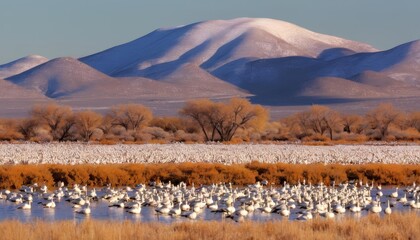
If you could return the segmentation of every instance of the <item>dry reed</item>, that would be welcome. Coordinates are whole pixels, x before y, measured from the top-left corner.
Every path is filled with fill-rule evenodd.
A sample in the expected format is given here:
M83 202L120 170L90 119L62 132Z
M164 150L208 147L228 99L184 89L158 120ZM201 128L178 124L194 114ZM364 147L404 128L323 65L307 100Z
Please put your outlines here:
M79 223L72 221L51 222L37 221L29 223L24 223L17 221L6 221L0 222L0 234L4 240L25 239L58 239L63 240L72 239L99 239L103 240L112 239L217 239L327 239L420 239L420 216L416 213L410 213L398 213L381 218L376 215L370 215L361 219L349 218L338 220L315 219L307 222L286 221L233 223L229 221L221 222L211 222L199 221L168 224L156 223L117 222L94 220L86 220Z

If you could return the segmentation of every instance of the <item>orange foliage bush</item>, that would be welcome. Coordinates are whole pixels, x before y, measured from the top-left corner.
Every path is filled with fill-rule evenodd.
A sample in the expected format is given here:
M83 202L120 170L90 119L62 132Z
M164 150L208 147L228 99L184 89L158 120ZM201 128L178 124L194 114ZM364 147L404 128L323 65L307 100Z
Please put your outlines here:
M329 165L317 164L286 164L282 163L270 164L255 161L244 165L230 165L203 163L188 163L176 164L172 163L160 164L135 164L101 165L86 164L82 165L6 165L0 166L0 188L19 188L23 185L27 185L35 183L44 184L51 186L60 181L67 185L76 183L91 186L102 186L109 184L116 186L134 185L151 181L171 182L175 183L184 182L188 184L208 184L222 182L230 182L236 185L245 185L265 180L273 184L282 184L286 181L290 183L295 184L304 180L308 183L316 184L322 182L326 184L354 181L373 181L378 184L389 185L408 185L414 182L420 183L420 165L376 164L354 165L345 165L333 164Z

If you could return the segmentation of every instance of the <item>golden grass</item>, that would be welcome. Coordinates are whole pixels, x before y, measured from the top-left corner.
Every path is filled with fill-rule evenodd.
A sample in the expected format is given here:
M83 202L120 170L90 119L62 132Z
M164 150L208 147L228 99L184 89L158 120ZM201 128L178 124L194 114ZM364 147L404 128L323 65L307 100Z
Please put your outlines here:
M341 220L334 220L316 219L306 222L286 221L234 223L229 221L221 222L211 222L199 221L168 224L158 223L117 222L93 220L86 220L79 223L72 221L49 222L39 221L24 223L17 221L6 221L0 222L0 238L5 240L38 239L55 239L59 240L76 239L99 239L103 240L114 239L172 239L176 240L181 239L239 239L323 239L327 240L336 239L420 239L420 216L415 213L397 213L392 215L381 218L376 215L371 215L358 219L349 217Z
M157 164L123 164L113 165L109 164L97 165L92 164L74 165L0 165L0 188L9 188L16 189L22 186L37 183L52 186L59 181L67 185L76 183L91 186L103 186L109 183L116 186L134 185L140 183L147 183L151 181L171 182L176 184L182 181L188 184L208 184L220 182L231 182L236 185L243 185L255 183L256 181L267 180L271 183L281 184L285 181L294 184L305 179L314 184L322 182L329 184L333 181L339 183L353 180L358 181L373 181L377 184L390 185L410 185L414 182L420 183L420 165L377 164L351 165L332 164L328 165L318 164L286 164L282 163L272 164L258 162L254 161L248 164L227 165L204 163L185 163L177 164L173 163Z

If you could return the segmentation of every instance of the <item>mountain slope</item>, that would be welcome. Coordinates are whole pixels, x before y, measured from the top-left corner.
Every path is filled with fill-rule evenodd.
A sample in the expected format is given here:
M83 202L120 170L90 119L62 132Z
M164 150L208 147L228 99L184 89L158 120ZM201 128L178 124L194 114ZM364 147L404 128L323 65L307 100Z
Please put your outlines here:
M48 59L44 57L36 55L29 55L31 56L24 57L9 63L2 65L0 65L0 79L4 79L21 73L32 68L48 61Z
M353 81L346 79L334 77L320 77L322 78L317 78L310 82L305 86L304 85L298 95L307 97L330 98L346 98L350 99L354 98L363 99L376 98L380 98L387 97L388 92L385 91L379 87L372 86L358 82Z
M66 57L68 58L57 58L20 74L6 79L12 83L30 91L39 93L54 99L102 99L123 98L128 99L149 97L153 96L157 98L176 98L195 97L234 96L245 96L246 94L233 85L220 80L198 67L192 65L184 66L179 69L167 69L174 72L164 81L157 81L150 79L139 77L124 77L116 78L106 75L75 59ZM160 76L165 73L159 72Z
M83 62L107 74L122 76L146 76L142 73L148 68L170 63L181 66L187 63L198 65L207 70L211 71L225 64L239 59L248 58L254 59L295 56L317 57L327 50L332 49L347 49L351 52L370 51L376 50L368 45L331 36L316 33L286 22L270 19L237 18L239 19L227 20L207 21L174 28L156 30L143 37L128 43L79 59Z
M407 82L412 82L413 84L416 80L420 81L420 40L419 40L406 43L385 51L370 53L360 53L349 56L336 59L331 61L321 70L319 74L341 77L349 77L367 71L381 72L388 75L392 78Z
M22 87L14 84L2 79L0 79L0 99L37 99L42 100L46 99L45 96L35 91L32 91Z
M313 95L316 89L308 90L309 86L316 86L317 96L330 96L332 87L337 90L336 95L344 99L350 96L347 87L349 83L339 88L342 79L346 79L357 83L358 88L364 84L366 89L377 87L378 92L366 97L391 97L420 96L420 41L414 41L386 51L367 53L358 53L329 60L319 58L301 57L289 57L248 61L243 66L233 63L220 67L211 73L226 81L231 82L257 95L269 95L274 98L284 96L290 97L301 96L302 92L309 92ZM320 81L324 78L329 80L322 80L322 88L319 88ZM367 94L360 94L361 97Z
M6 79L12 82L28 89L33 89L51 98L55 98L67 96L84 90L100 83L105 82L112 78L86 65L75 59L66 57L67 58L57 58L29 70L20 74Z

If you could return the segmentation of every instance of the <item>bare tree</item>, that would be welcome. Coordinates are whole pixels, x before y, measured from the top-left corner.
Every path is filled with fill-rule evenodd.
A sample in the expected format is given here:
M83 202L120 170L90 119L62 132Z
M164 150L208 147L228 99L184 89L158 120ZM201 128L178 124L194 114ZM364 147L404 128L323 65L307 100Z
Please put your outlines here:
M362 117L358 115L343 115L342 118L343 131L347 132L348 133L361 133L362 129L363 131L362 124Z
M215 128L211 124L210 120L212 107L214 103L208 99L198 99L200 100L195 100L187 102L184 107L180 111L181 115L189 117L195 121L199 126L205 137L205 141L215 141Z
M137 131L142 127L148 124L152 119L153 115L150 109L142 105L138 104L128 104L124 105L113 106L108 116L110 117L112 126L120 126L127 130L132 130Z
M110 115L106 115L102 118L102 122L101 125L98 127L101 131L102 129L103 134L106 135L110 134L113 127L113 120Z
M83 111L75 114L75 122L77 131L84 141L88 142L91 138L95 131L96 130L98 129L102 122L102 116L99 114L95 112L91 111Z
M209 100L196 100L188 102L184 108L179 112L183 115L192 118L200 127L207 141L215 141L218 137L220 141L230 141L233 137L239 128L250 128L261 129L266 123L268 119L268 111L259 105L253 105L247 99L233 98L227 103L216 103Z
M312 131L313 133L323 135L327 132L331 140L333 139L333 132L337 130L341 120L339 113L327 107L318 105L312 105L309 110L296 114L296 118L299 124L305 133L308 133L308 131Z
M45 127L50 131L53 140L63 141L69 139L71 135L71 131L74 124L74 119L72 111L70 107L66 106L60 106L56 104L50 104L48 105L38 105L34 106L31 112L32 118L36 121L38 125Z
M393 105L389 104L381 104L379 106L368 113L367 113L365 118L367 122L369 128L378 131L382 140L388 135L388 129L391 124L396 124L400 119L401 113L395 109Z
M23 136L25 140L32 140L30 139L36 136L36 129L38 125L36 120L31 118L27 118L29 119L24 119L18 122L17 126L18 132L20 132Z
M284 129L282 129L283 135L287 135L291 138L295 138L300 139L309 135L309 129L305 128L306 124L304 124L306 118L299 113L297 113L284 118L279 121L281 125L282 125Z
M19 120L15 119L0 119L0 140L10 140L20 139L22 138L22 134L18 131L18 126Z
M283 122L285 122L290 129L294 129L297 134L298 135L302 135L299 137L305 136L309 136L311 133L310 115L310 111L303 111L305 112L301 112L294 114L294 115L284 119Z
M316 133L318 133L322 135L328 130L328 126L326 125L325 116L328 110L328 108L323 106L317 105L312 105L309 111L309 117L308 122L311 129Z
M335 111L330 109L327 109L324 114L325 114L323 120L329 134L330 139L333 140L333 133L338 130L341 122L341 118L338 112Z
M264 108L259 105L252 105L248 100L239 98L232 98L228 104L221 106L221 114L215 123L215 127L222 141L230 141L233 137L236 132L239 128L249 128L262 129L267 122L268 118L268 112Z
M176 132L179 130L186 130L185 121L182 120L185 120L178 117L156 117L150 122L150 126L153 127L158 127L166 131L167 132L175 133Z
M420 132L420 112L411 112L407 117L406 123L406 127L413 128Z

